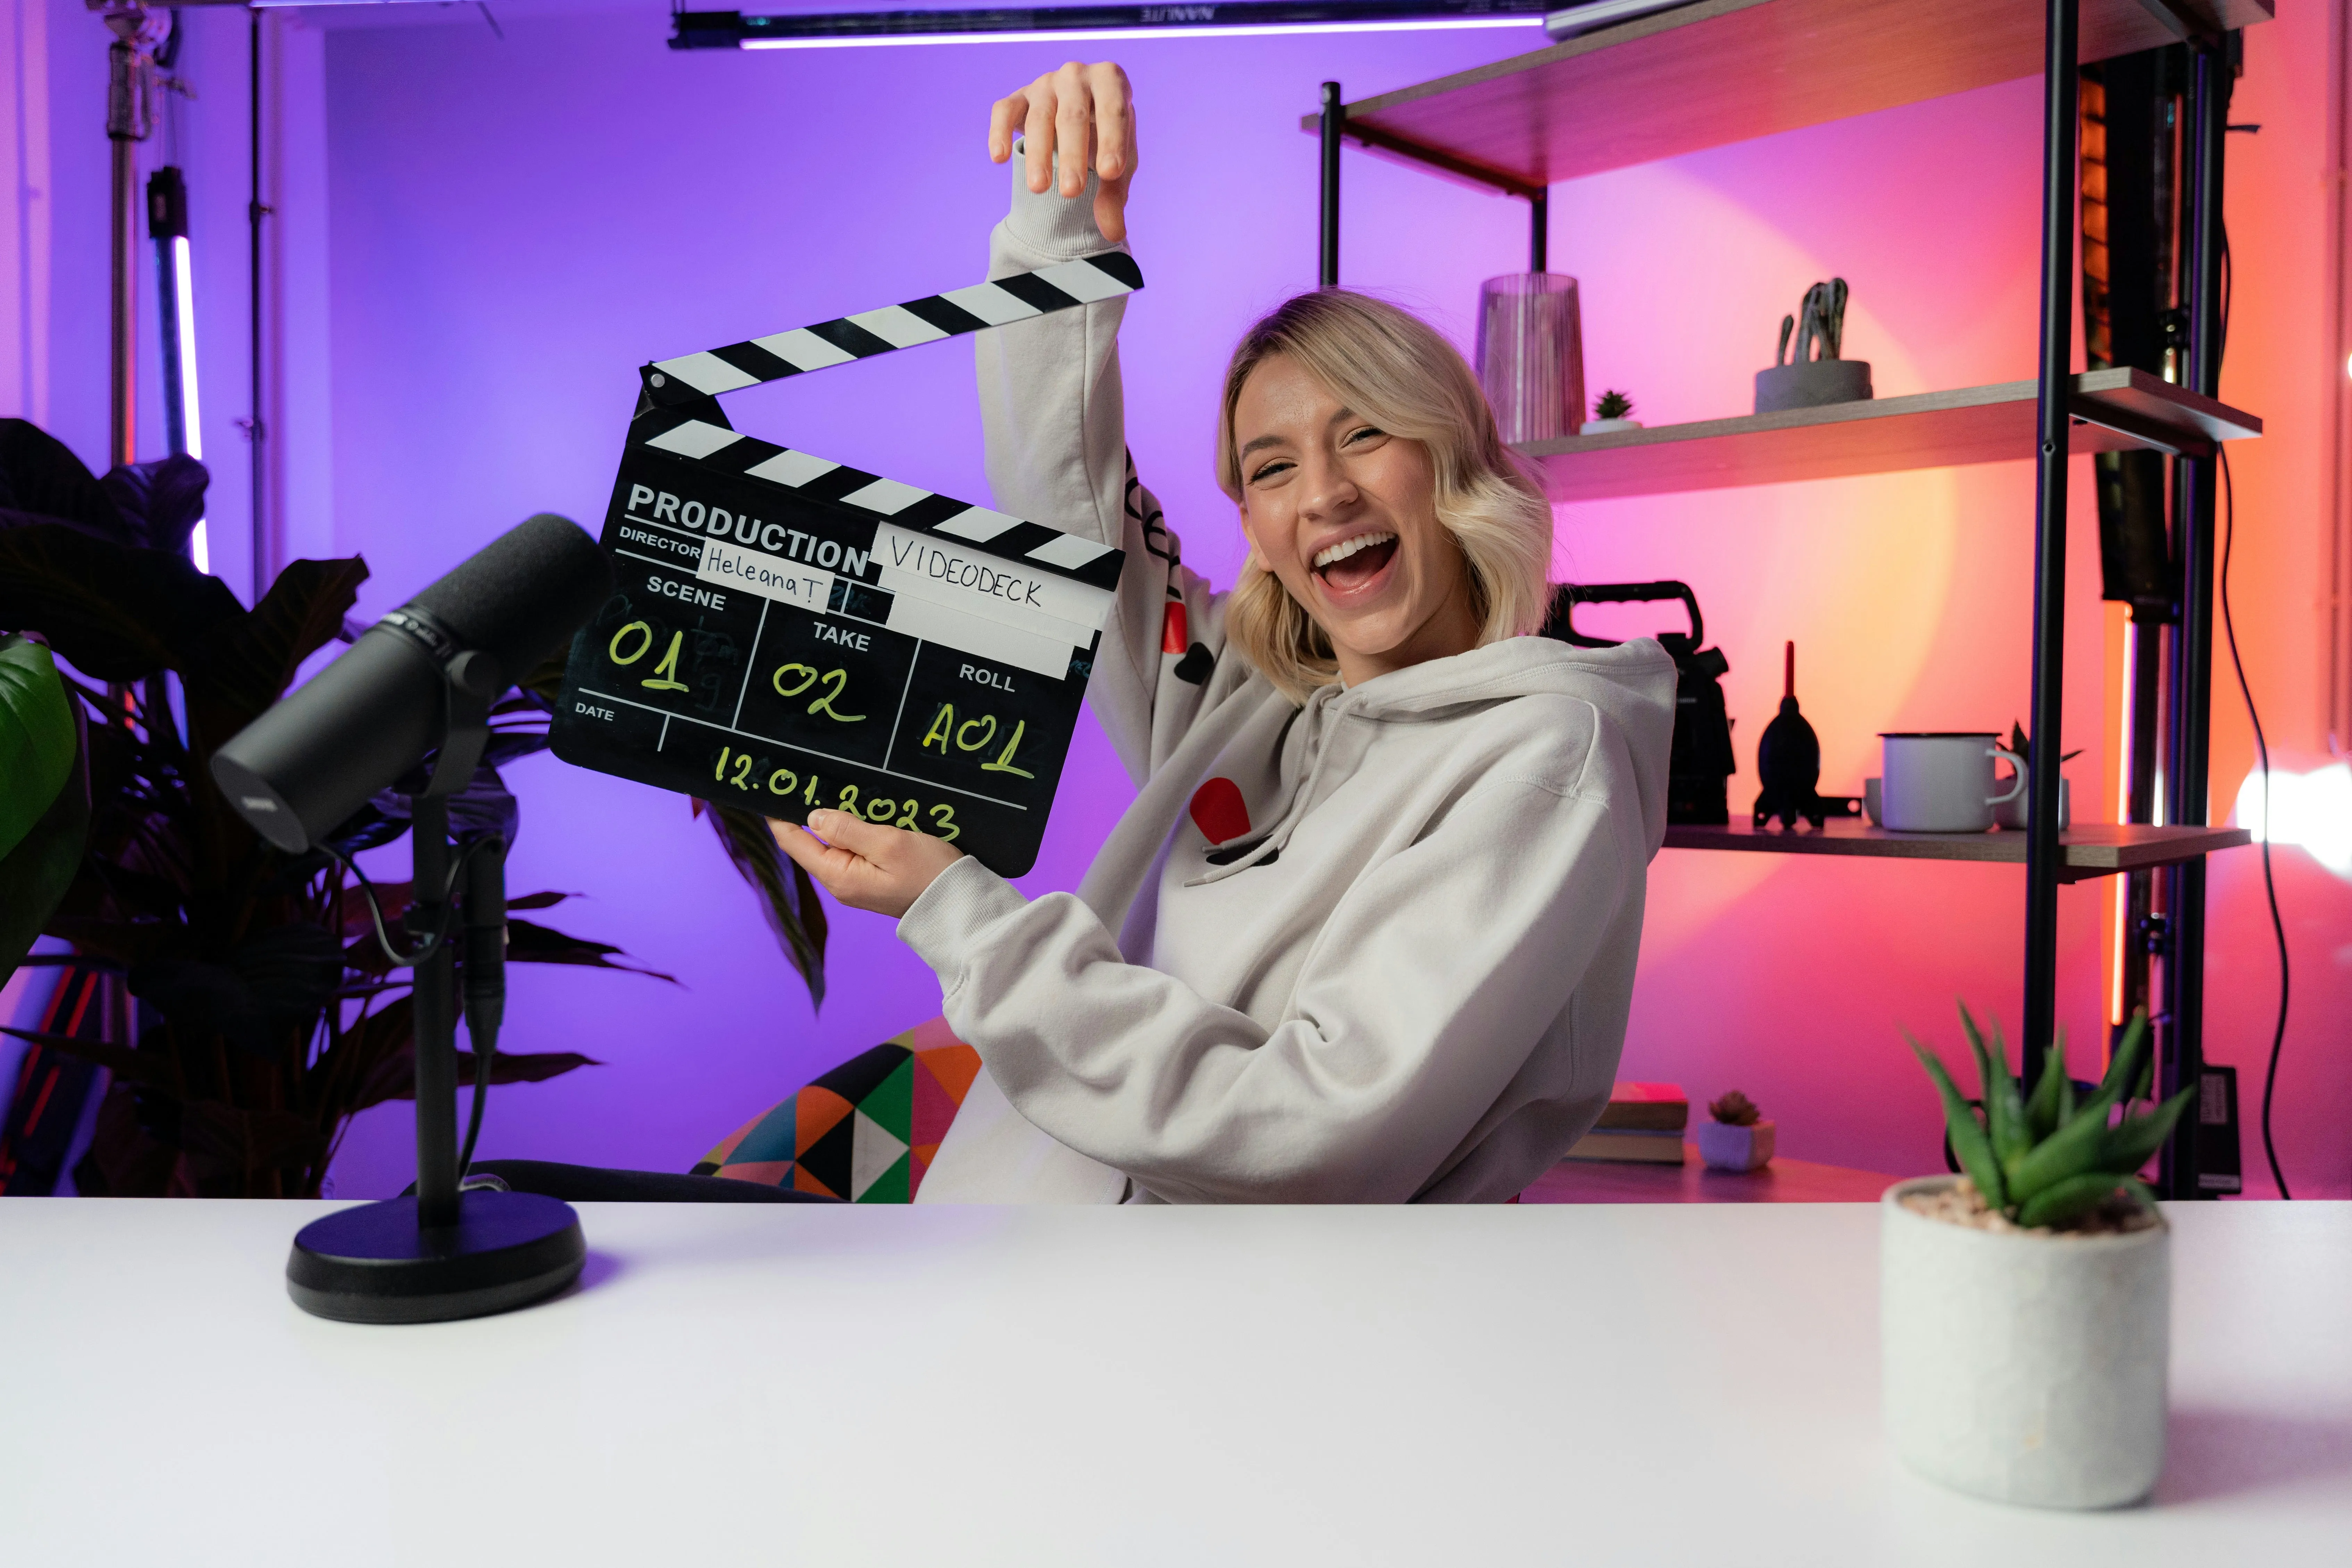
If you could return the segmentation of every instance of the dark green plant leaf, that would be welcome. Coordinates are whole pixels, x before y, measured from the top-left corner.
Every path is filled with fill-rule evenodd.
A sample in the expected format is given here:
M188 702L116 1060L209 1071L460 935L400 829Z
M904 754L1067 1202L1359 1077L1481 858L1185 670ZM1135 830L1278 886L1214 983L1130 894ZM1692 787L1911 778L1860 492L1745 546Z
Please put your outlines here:
M257 1055L270 1054L268 1019L244 978L227 965L172 953L131 967L128 979L129 992L160 1012L179 1041L187 1044L218 1036L242 1049Z
M584 1067L605 1065L600 1061L574 1052L513 1053L499 1051L493 1056L489 1082L493 1087L510 1084L541 1082ZM473 1052L461 1049L455 1053L457 1073L457 1081L461 1088L471 1088L478 1075L478 1058ZM403 1071L402 1087L384 1099L414 1099L414 1046L400 1058Z
M74 1168L77 1191L87 1196L159 1197L173 1194L173 1175L179 1163L177 1149L152 1135L144 1124L142 1107L173 1104L118 1078L110 1082L100 1106L89 1151Z
M479 766L463 789L446 798L451 834L458 839L495 833L511 847L519 835L520 805L496 770L486 763ZM410 818L413 795L425 789L431 777L431 756L425 762L370 800L367 806L378 818L404 829Z
M91 814L88 773L79 743L82 726L68 707L67 740L69 750L64 779L50 790L46 805L0 858L0 984L11 976L70 891L83 864ZM14 793L14 778L0 779L0 791ZM68 702L60 686L56 695Z
M552 713L558 702L571 653L570 644L544 659L517 685L518 693L528 700L530 705L544 712Z
M170 1072L153 1053L144 1053L121 1045L56 1033L0 1026L0 1034L44 1046L107 1068L117 1079L137 1083L148 1089L169 1093L173 1083Z
M325 1152L326 1141L313 1123L296 1114L278 1109L236 1107L214 1100L193 1100L183 1105L179 1145L197 1195L247 1196L254 1176L300 1167Z
M192 683L191 695L205 711L201 746L207 751L225 742L278 700L310 655L335 637L370 571L362 558L300 561L289 564L252 612L215 625L207 642L202 684Z
M1987 1135L1939 1059L1906 1032L1906 1038L1936 1085L1947 1119L1947 1130L1957 1159L1990 1206L2006 1209L2008 1202L2004 1175Z
M352 1113L395 1097L413 1097L413 997L404 994L372 1014L345 1035L335 1054L347 1055L343 1060L321 1063L313 1077L339 1074L342 1082L352 1085L347 1104Z
M482 761L484 766L493 769L502 767L516 760L548 750L551 742L549 732L545 728L518 728L493 730L486 744Z
M246 614L225 583L203 574L178 554L109 543L58 522L0 530L0 628L42 632L57 652L89 678L112 682L136 682L163 668L188 669L198 661L206 638L222 623Z
M2079 1109L2074 1118L2005 1169L2011 1200L2021 1204L2036 1194L2064 1180L2100 1169L2101 1148L2108 1130L2105 1120L2116 1102L2108 1091L2103 1090Z
M807 984L814 1006L821 1007L825 993L824 958L828 931L827 919L809 875L778 850L766 817L741 808L698 800L698 810L707 814L731 862L758 897L763 915L788 958Z
M127 543L131 537L121 516L102 485L67 446L28 421L0 418L0 509L72 523L100 537Z
M490 1077L491 1086L543 1081L584 1067L604 1065L600 1061L574 1052L524 1053L515 1054L499 1051L493 1058ZM362 1106L415 1098L414 1039L404 1037L396 1049L378 1063L361 1096ZM478 1057L468 1050L455 1051L458 1086L470 1089L476 1078Z
M568 899L582 897L579 893L542 890L519 896L509 900L508 906L509 910L550 908Z
M231 962L234 969L246 981L258 1007L271 1024L281 1028L289 1025L307 1025L321 1009L342 979L342 946L334 934L318 926L297 922L259 931L237 950Z
M509 918L508 924L509 943L506 956L509 962L578 965L636 973L677 984L675 976L629 963L613 961L616 956L625 959L628 956L615 945L572 936L522 920Z
M2126 1177L2103 1170L2055 1182L2020 1205L2016 1217L2017 1223L2029 1227L2064 1226L2088 1214L2124 1188Z
M2144 1008L2136 1011L2112 1057L2100 1086L2101 1091L2112 1093L2116 1100L2121 1100L2126 1088L2137 1074L2138 1062L2148 1043L2147 1017Z
M2016 1079L2010 1073L2005 1046L1997 1030L1990 1047L1964 1002L1958 1008L1978 1067L1989 1142L2004 1171L2032 1145Z
M2030 757L2030 740L2021 722L2013 721L2009 749L2019 756ZM2083 749L2078 748L2074 751L2064 752L2060 759L2062 763L2083 754Z
M308 1037L314 1020L341 980L344 966L342 947L331 932L308 924L293 923L257 931L224 965L173 953L136 965L129 973L129 990L161 1012L183 1042L193 1042L217 1034L240 1049L267 1059L281 1059Z
M2069 1081L2065 1065L2065 1037L2062 1027L2054 1048L2045 1055L2042 1074L2023 1109L2030 1140L2036 1143L2048 1137L2063 1120L2063 1107L2068 1092L2065 1087Z
M52 916L43 928L45 933L74 944L87 953L99 955L124 972L185 946L187 930L175 920L112 920L60 913ZM90 879L85 876L68 896L68 905Z
M0 857L15 847L47 812L71 774L79 750L79 718L47 647L20 637L0 637Z
M115 467L100 484L121 518L129 542L178 553L185 552L189 537L203 515L209 474L201 461L184 455Z
M2107 1129L2099 1151L2100 1168L2122 1175L2136 1173L2154 1155L2168 1137L2195 1090L2194 1087L2183 1089L2149 1114L2126 1118L2116 1126Z

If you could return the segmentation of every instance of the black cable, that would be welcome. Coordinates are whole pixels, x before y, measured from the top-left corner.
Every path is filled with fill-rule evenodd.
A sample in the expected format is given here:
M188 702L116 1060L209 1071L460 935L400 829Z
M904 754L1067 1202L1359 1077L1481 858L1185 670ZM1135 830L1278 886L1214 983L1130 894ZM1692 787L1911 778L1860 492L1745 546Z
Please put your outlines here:
M396 967L412 967L433 956L447 938L456 914L452 900L459 876L481 841L459 846L459 853L453 860L438 901L442 914L435 931L413 952L402 953L393 947L377 890L370 879L354 860L329 843L318 847L355 878L370 910L379 945L390 963Z
M2262 1140L2265 1157L2283 1200L2292 1197L2276 1153L2271 1127L2273 1091L2289 1013L2291 977L2289 952L2276 892L2272 857L2271 767L2264 731L2240 656L2231 608L2230 575L2234 531L2234 492L2227 453L2223 449L2220 464L2224 493L2224 527L2221 563L2219 596L2227 641L2235 675L2252 725L2261 770L2263 831L2260 847L2264 886L2279 962L2279 1005L2263 1083L2260 1117Z

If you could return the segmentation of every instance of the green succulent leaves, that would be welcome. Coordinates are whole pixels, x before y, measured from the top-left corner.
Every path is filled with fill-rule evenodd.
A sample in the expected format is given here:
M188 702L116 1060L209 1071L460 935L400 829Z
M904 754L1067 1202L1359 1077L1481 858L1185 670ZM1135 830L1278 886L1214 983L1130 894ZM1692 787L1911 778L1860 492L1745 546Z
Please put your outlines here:
M1979 1076L1982 1121L1938 1059L1916 1040L1906 1036L1938 1089L1954 1155L1989 1205L2024 1226L2054 1226L2071 1224L2123 1189L2150 1197L2136 1173L2170 1134L2193 1091L2184 1089L2148 1114L2126 1114L2111 1127L2108 1118L2126 1099L2143 1097L2153 1074L2146 1015L2135 1015L2097 1090L2079 1104L2064 1066L2063 1033L2028 1097L2009 1068L2005 1045L1996 1026L1990 1044L1963 1004L1959 1015Z

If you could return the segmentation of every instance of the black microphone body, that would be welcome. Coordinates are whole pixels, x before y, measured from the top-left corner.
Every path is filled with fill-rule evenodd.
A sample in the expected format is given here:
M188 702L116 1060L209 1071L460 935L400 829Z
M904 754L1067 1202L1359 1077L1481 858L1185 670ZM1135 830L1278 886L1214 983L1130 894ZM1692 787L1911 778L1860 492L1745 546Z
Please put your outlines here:
M541 513L502 535L372 628L318 677L272 707L214 753L211 771L234 809L270 843L291 855L306 851L422 759L441 737L446 685L453 681L485 701L527 674L590 617L613 589L610 563L594 539L566 518Z

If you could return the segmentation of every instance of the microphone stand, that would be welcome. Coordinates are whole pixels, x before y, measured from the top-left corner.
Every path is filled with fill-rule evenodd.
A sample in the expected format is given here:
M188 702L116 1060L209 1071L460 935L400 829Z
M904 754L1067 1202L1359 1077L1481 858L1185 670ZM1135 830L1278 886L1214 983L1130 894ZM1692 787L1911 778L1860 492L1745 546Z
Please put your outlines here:
M569 1286L585 1263L584 1237L570 1205L539 1194L461 1187L457 1106L454 870L463 868L468 1031L475 1046L476 1132L503 1007L505 900L502 839L493 835L462 848L462 868L452 868L447 801L473 777L488 741L488 701L502 686L478 655L460 654L446 669L443 734L426 788L412 797L413 896L405 928L417 945L411 954L417 1176L414 1195L340 1210L299 1232L287 1265L288 1291L299 1307L320 1317L360 1322L426 1322L480 1316L530 1304Z

